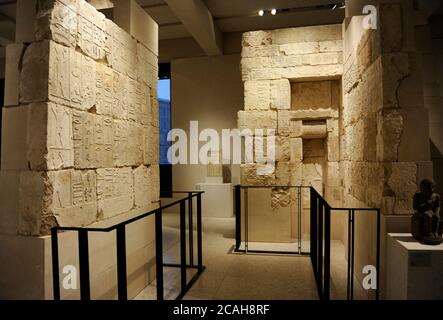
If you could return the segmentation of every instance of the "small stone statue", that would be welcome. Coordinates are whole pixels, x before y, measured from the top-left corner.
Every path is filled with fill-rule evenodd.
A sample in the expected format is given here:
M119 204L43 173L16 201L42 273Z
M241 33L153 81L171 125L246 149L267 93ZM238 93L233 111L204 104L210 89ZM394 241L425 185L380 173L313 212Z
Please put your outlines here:
M435 184L432 180L424 179L420 184L420 190L414 195L413 206L415 212L412 218L412 234L417 241L430 245L437 245L443 242L442 233L442 228L440 222L440 195L435 192Z

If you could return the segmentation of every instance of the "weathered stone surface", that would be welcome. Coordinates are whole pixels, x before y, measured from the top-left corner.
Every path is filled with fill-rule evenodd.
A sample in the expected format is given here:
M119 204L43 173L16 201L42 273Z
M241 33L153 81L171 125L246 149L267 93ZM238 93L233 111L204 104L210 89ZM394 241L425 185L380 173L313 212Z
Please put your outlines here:
M269 110L270 102L271 86L269 81L246 81L244 85L245 87L245 110Z
M20 78L20 102L23 103L46 101L48 97L49 64L49 41L43 41L34 43L33 43L27 47L24 54Z
M265 45L270 45L271 43L271 32L269 31L255 31L251 32L247 32L243 34L242 42L242 46L244 47L248 46L249 47L253 47Z
M271 81L270 94L271 92L271 108L279 110L291 110L291 85L288 79L283 79L281 80L277 80Z
M96 106L97 114L108 116L113 116L115 103L113 83L114 79L114 74L112 70L104 65L101 64L97 64L96 83ZM127 98L131 99L135 94L135 90L128 90L128 94Z
M291 129L290 134L291 138L297 138L302 136L303 121L301 120L291 120L290 123Z
M241 165L241 184L245 186L264 186L275 185L276 181L275 174L275 168L265 165L261 165L251 164L249 165Z
M396 163L385 164L385 176L386 182L384 194L395 198L395 201L393 211L394 214L411 214L412 210L411 200L414 194L418 190L417 183L417 166L415 163L407 162L400 162Z
M407 54L399 53L395 53L391 54L385 54L382 56L383 88L383 108L396 108L400 107L397 94L397 91L405 77L407 77L410 73L410 69L409 58Z
M49 180L51 185L53 197L52 204L52 211L59 226L86 226L94 223L97 219L97 209L96 176L95 171L73 170L66 170L62 171L52 171L48 173Z
M340 145L339 138L336 138L328 137L327 141L328 151L328 161L330 161L335 162L340 160Z
M336 64L316 65L310 65L294 67L286 68L282 70L276 71L271 75L277 78L284 78L293 79L297 78L301 80L305 80L309 81L315 78L337 78L343 74L343 66L340 62ZM269 79L271 79L268 74Z
M27 151L27 159L31 170L59 170L65 168L70 168L74 166L74 147L72 131L72 125L73 121L71 109L63 106L50 103L38 103L29 105L28 128Z
M238 114L238 126L240 130L247 129L255 130L256 129L277 129L277 111L240 111Z
M325 148L326 150L326 145L324 140L322 139L314 139L312 140L303 140L303 151L302 155L306 158L321 158L325 157L326 153Z
M73 128L74 150L74 156L75 168L79 169L94 168L108 168L113 167L115 158L121 154L121 150L116 149L114 154L113 147L117 138L118 131L114 128L113 118L101 116L79 111L74 111L73 116Z
M45 1L44 3L40 1L40 9L37 15L37 18L35 36L37 41L45 40L52 40L66 46L75 48L78 40L78 1Z
M304 27L296 28L282 29L276 30L272 32L272 43L277 44L286 44L291 43L310 42L323 41L342 40L342 29L341 25L323 25L325 26Z
M309 56L310 60L309 59L309 64L314 66L319 65L326 65L341 64L342 62L342 53L340 52L325 52L327 53L323 53L313 54Z
M303 139L323 139L327 137L327 127L323 120L318 122L307 123L303 123L302 134Z
M149 169L145 166L141 166L133 170L134 188L134 193L135 207L140 208L149 208L151 204L151 179Z
M291 181L291 170L290 163L288 162L277 162L276 165L276 185L279 186L289 186Z
M5 76L4 99L4 106L17 106L19 103L19 95L20 73L20 64L23 53L25 49L24 44L10 44L6 46Z
M291 160L291 140L289 137L283 136L279 136L276 138L275 155L275 160L278 162L287 162Z
M28 129L27 125L28 121L28 106L18 106L20 107L4 108L2 112L2 120L1 167L2 171L21 170L28 170L27 151L27 145Z
M327 162L326 175L327 173L326 181L326 185L330 187L337 187L341 186L340 175L340 166L339 162Z
M97 64L92 59L87 57L76 51L72 50L70 52L70 100L73 107L83 110L88 110L97 105L101 105L102 104L101 100L102 96L97 97L97 81L96 76Z
M319 51L322 52L342 52L343 50L343 40L336 40L332 41L323 41L319 43Z
M291 138L290 141L290 158L291 162L296 162L303 161L303 151L304 153L303 146L303 139L299 138Z
M154 165L159 164L159 153L160 137L159 128L148 125L143 127L143 163L146 165Z
M49 78L47 83L48 87L49 99L54 102L66 105L70 105L70 62L71 50L68 48L51 41L49 47Z
M291 127L291 119L290 117L291 111L287 110L278 110L278 129L277 131L280 136L288 136L291 132L292 128Z
M331 81L321 81L319 82L308 82L294 83L292 86L292 109L296 110L305 109L309 109L330 108L332 104L332 96Z
M241 54L242 58L248 58L267 57L279 55L279 46L275 45L266 45L264 46L244 47L243 46Z
M134 190L132 170L131 168L111 168L107 169L97 169L97 187L98 213L100 218L109 218L130 211L134 206Z
M302 42L298 43L294 43L284 44L280 45L280 52L281 52L288 56L295 55L302 55L307 54L318 53L320 49L320 46L318 42Z
M291 186L302 186L303 184L303 163L301 162L292 162L290 163L291 173Z
M277 210L281 208L285 208L290 206L292 201L291 192L289 188L273 188L271 192L271 207L275 210Z
M150 195L151 199L151 203L156 204L160 201L160 170L159 165L151 165L149 168L149 172L151 184L151 191Z
M114 121L114 166L120 167L123 166L138 166L143 164L143 139L143 127L129 121L118 121Z
M403 131L403 118L400 112L396 110L389 110L391 111L386 111L379 114L378 127L381 128L377 136L377 159L382 162L387 162L392 161L394 162L398 160L398 150L400 143L401 136Z

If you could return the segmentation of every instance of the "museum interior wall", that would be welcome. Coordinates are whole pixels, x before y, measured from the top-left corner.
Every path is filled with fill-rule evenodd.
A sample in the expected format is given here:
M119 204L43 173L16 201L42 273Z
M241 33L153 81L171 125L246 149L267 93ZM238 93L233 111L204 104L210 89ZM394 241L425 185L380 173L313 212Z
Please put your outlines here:
M237 114L243 103L243 89L239 67L240 59L240 54L190 58L173 60L171 65L172 81L171 99L172 109L172 127L185 130L189 139L190 135L189 129L190 121L198 121L200 131L210 128L216 130L221 137L222 129L233 129L237 127ZM174 165L173 170L173 185L175 190L195 190L196 184L206 182L207 170L206 165ZM239 166L233 165L231 169L231 180L233 184L239 183Z
M49 230L55 226L104 226L155 208L159 201L157 72L158 68L158 26L134 1L115 1L114 13L116 24L83 0L38 1L37 12L33 11L33 5L27 6L33 19L18 24L17 28L28 29L7 48L6 92L2 131L2 151L0 181L2 188L0 214L0 259L9 263L2 265L0 275L0 297L5 298L51 298L52 292ZM136 295L155 278L154 221L150 218L128 227L128 265L129 297ZM113 299L116 295L116 283L115 234L90 235L92 297ZM64 233L60 235L61 266L78 264L76 234ZM64 298L78 297L78 291Z

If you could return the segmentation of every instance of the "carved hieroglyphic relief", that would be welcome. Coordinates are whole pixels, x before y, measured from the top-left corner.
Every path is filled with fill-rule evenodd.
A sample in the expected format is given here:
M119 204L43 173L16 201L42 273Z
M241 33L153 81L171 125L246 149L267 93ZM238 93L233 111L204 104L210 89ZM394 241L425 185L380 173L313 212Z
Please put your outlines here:
M145 166L141 166L133 171L134 179L134 187L135 207L150 207L151 203L150 192L150 180L149 169Z
M50 54L49 65L49 79L48 83L49 89L49 97L52 101L66 105L70 105L70 49L55 43L56 42L50 42L50 49L49 56Z
M114 143L113 124L112 118L91 114L85 112L75 111L73 115L73 122L75 167L79 169L90 168L96 168L113 167L113 147Z
M99 210L99 215L104 218L109 218L116 215L127 212L133 208L134 204L133 181L132 168L113 168L109 169L97 169L97 190Z
M96 105L98 114L109 116L113 116L113 107L115 102L113 94L114 93L113 84L114 74L112 70L104 65L98 64L97 67L96 88L97 90L97 103Z
M89 110L95 105L98 100L96 100L96 62L90 58L79 53L71 49L71 54L70 61L71 65L70 70L71 74L70 81L70 95L72 106L84 110Z

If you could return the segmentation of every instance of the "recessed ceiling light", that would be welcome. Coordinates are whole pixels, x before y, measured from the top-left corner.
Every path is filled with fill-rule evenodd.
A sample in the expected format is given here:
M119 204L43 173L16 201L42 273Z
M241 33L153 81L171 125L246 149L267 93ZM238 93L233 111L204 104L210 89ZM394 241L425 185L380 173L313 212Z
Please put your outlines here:
M335 4L332 9L333 10L335 10L337 8L337 4Z
M276 9L272 9L271 12L272 15L276 15L277 11Z
M264 10L259 10L258 15L260 16L264 16Z

